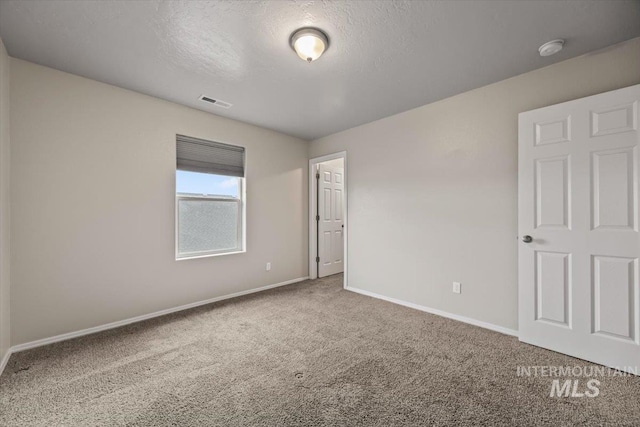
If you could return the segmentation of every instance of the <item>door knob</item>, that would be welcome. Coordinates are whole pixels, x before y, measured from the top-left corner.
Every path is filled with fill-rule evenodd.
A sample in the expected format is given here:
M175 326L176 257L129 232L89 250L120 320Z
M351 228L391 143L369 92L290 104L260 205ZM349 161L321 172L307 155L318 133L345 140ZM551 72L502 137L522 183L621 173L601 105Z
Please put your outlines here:
M533 241L533 239L530 235L526 235L522 237L522 241L525 243L529 243Z

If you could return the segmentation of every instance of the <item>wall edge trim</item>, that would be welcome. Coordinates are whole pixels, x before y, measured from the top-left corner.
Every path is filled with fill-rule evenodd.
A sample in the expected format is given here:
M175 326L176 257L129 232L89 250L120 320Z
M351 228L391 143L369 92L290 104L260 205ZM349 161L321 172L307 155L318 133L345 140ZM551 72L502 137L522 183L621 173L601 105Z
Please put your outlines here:
M17 345L11 347L7 353L6 360L11 354L71 339L104 331L166 315L221 301L264 291L275 288L301 282L310 278L306 276L274 284L221 296L195 302L142 315L93 327L40 339ZM0 365L0 376L5 365Z
M4 370L7 365L10 358L13 353L11 348L8 348L4 356L0 362L0 376L1 376Z
M442 317L480 327L511 336L518 337L518 331L513 329L478 320L464 316L425 306L389 297L372 292L352 287L347 287L346 290L399 305L436 315Z

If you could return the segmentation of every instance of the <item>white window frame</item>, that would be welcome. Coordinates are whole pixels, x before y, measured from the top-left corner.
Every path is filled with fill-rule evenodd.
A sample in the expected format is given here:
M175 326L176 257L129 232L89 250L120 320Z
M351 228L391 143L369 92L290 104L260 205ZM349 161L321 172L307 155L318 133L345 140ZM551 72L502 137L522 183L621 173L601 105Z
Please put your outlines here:
M175 192L175 257L176 261L235 254L246 253L246 236L245 232L246 226L246 196L244 178L237 178L239 187L238 192L239 196L237 198L231 197L223 197L203 194L203 195L179 193ZM239 246L235 248L221 250L205 251L182 253L179 252L179 202L182 200L198 200L219 201L231 203L236 203L239 205L238 214L238 242Z

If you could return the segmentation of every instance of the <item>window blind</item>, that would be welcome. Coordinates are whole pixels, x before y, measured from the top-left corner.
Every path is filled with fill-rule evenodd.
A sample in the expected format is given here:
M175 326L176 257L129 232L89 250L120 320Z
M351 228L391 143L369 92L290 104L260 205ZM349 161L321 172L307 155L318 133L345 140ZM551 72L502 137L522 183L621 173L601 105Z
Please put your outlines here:
M181 170L239 177L244 177L244 167L245 149L242 147L210 141L181 135L177 135L176 140L177 162L177 169Z

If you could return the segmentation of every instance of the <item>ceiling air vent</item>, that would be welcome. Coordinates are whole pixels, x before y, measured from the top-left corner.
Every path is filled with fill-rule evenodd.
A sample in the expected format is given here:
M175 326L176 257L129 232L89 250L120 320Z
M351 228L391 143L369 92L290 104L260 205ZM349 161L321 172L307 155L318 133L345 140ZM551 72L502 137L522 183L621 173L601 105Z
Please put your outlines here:
M227 109L231 107L233 105L229 103L218 99L214 99L210 97L203 95L202 94L199 98L199 100L219 107Z

